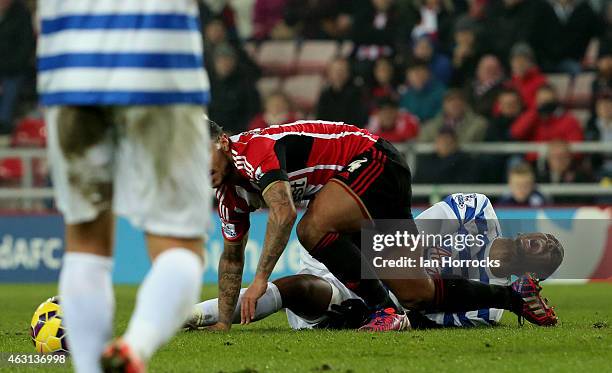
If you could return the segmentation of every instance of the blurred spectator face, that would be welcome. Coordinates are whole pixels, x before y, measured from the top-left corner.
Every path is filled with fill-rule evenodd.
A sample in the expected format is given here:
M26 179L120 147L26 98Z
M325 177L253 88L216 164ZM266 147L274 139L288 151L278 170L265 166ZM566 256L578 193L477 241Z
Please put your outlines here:
M407 79L409 84L413 89L420 90L426 85L430 78L430 70L425 66L419 65L412 67L408 68L407 73Z
M463 98L462 98L457 95L453 95L448 97L444 100L443 107L443 111L446 117L450 119L456 120L460 120L464 116L466 109L466 104Z
M327 76L331 85L338 89L342 88L346 83L350 77L350 73L348 61L343 59L339 59L332 62L328 67Z
M542 87L537 91L536 98L536 104L538 108L542 108L544 105L551 104L556 104L557 102L556 92L550 88L548 87Z
M14 0L0 0L0 12L4 12L6 10L10 7Z
M514 7L515 6L524 0L504 0L504 5L508 8Z
M374 68L374 77L377 83L383 85L391 83L393 78L393 67L389 60L385 59L380 59L376 61Z
M605 77L612 78L612 55L608 55L600 58L599 59L597 63L598 70L600 75Z
M521 113L522 107L521 103L521 99L517 93L513 92L504 92L499 95L498 99L498 103L499 111L502 116L509 117L517 117Z
M478 65L476 73L477 80L482 83L494 82L500 80L502 77L503 73L500 62L496 57L491 55L488 55L481 58Z
M225 28L223 24L220 20L211 20L206 26L204 32L205 40L213 44L217 44L222 42L226 40L226 35Z
M439 9L441 5L440 0L426 0L425 2L425 6L431 9Z
M535 179L533 174L529 173L510 173L508 182L510 191L512 196L517 202L522 203L526 202L531 194L535 188Z
M526 56L522 55L519 55L512 57L510 62L511 66L512 74L522 77L533 65L532 61Z
M465 46L469 46L474 44L475 39L475 35L474 31L470 30L460 30L462 31L457 31L454 36L455 41L457 45Z
M596 102L596 113L598 118L607 121L612 121L612 97L607 97L603 98L599 98Z
M547 163L550 171L561 174L568 170L570 168L572 157L571 151L568 143L564 142L553 142L549 144L548 150L548 154Z
M396 125L396 122L398 114L398 108L390 105L386 105L381 107L377 113L378 120L380 125L380 128L384 131L389 131L394 129Z
M427 61L431 60L433 53L433 47L429 40L425 37L421 37L423 38L418 39L413 48L413 54L416 58Z
M282 124L286 121L289 116L290 109L290 105L287 99L284 95L280 94L272 94L266 99L265 106L265 111L264 115L267 123L271 125L276 124Z
M234 56L226 55L221 55L219 56L215 56L214 63L215 70L216 74L219 78L223 78L227 77L233 73L236 67L236 61Z
M377 12L386 12L390 7L392 3L392 0L372 0L372 4Z
M437 135L434 143L434 147L437 155L441 158L445 158L457 152L458 148L458 143L456 138L453 134L447 133L441 133Z

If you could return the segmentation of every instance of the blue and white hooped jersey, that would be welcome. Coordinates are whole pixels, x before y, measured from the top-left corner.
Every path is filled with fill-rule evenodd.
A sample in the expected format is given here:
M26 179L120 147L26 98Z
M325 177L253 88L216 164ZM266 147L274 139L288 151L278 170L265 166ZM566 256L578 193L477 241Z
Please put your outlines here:
M422 224L424 220L433 219L441 222L440 234L469 234L474 235L481 234L484 238L484 245L475 245L463 250L454 250L447 248L453 259L460 259L467 260L474 259L481 260L488 257L491 243L502 234L499 221L488 197L482 194L474 193L468 194L456 193L445 197L442 201L435 204L417 216L416 221L417 227ZM499 321L504 311L492 308L460 313L441 313L427 314L426 316L440 325L449 326L465 326L488 325ZM505 285L509 284L509 279L493 277L488 268L467 268L453 268L445 273L458 275L462 277L486 283Z
M203 49L196 0L39 0L38 7L41 29L38 45L38 87L43 105L124 105L207 104L209 100L209 80L203 66Z

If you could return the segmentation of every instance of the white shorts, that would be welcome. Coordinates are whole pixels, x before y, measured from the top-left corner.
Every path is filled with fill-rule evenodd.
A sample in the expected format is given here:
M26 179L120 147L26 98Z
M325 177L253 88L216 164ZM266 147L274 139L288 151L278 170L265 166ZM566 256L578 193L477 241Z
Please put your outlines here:
M63 213L66 224L74 224L92 221L103 211L111 209L118 215L126 217L135 226L155 235L188 238L205 237L210 222L212 189L210 185L210 152L209 131L203 107L193 105L169 105L163 106L92 107L73 107L59 106L47 108L45 115L48 132L48 150L57 208Z

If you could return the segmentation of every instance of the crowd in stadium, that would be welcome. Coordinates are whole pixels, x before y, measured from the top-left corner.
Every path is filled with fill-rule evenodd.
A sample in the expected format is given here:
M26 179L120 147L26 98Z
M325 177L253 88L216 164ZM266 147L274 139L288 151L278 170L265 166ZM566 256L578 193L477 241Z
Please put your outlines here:
M419 156L414 174L414 183L509 183L511 193L499 202L535 207L552 201L537 191L536 183L600 182L612 177L612 157L572 153L569 143L583 141L612 142L612 0L204 0L200 3L206 67L211 81L211 103L208 109L210 117L231 133L308 118L347 122L367 129L393 142L417 141L434 144L435 152ZM35 1L0 0L0 139L0 146L45 146L44 128L36 98L35 79ZM464 143L510 141L549 143L544 167L535 167L536 154L476 157L461 150ZM23 174L17 160L0 160L0 186ZM592 199L554 199L555 203L597 202Z

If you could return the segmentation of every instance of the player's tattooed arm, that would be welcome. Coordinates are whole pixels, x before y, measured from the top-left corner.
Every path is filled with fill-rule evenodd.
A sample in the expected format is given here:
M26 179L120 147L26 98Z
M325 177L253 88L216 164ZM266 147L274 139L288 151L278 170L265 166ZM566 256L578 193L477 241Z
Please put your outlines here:
M286 246L293 226L297 216L296 209L293 202L289 183L285 181L279 181L270 185L264 192L263 197L269 209L269 214L263 248L258 265L256 276L267 281Z
M292 228L297 216L296 210L292 199L290 186L288 182L284 181L276 181L265 189L263 193L263 197L269 208L269 214L263 248L259 261L254 281L252 283L242 297L241 306L241 323L247 324L254 319L257 300L264 294L267 289L267 281L284 250L288 241Z
M231 328L234 311L236 308L241 286L244 263L244 251L249 235L245 235L243 239L238 242L224 241L224 249L219 262L218 271L218 282L219 292L218 303L219 313L218 326L214 329L228 330Z

